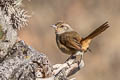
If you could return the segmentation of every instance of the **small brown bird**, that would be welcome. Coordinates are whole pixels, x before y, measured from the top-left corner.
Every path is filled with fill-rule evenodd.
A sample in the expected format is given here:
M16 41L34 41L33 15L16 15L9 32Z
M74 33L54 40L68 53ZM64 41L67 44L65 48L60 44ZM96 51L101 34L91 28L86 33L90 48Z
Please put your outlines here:
M83 53L87 51L89 48L89 46L93 38L100 34L100 33L104 31L109 27L108 22L106 22L95 30L90 34L86 37L84 38L83 38L75 31L67 24L63 22L58 22L55 24L51 26L54 28L56 36L56 42L59 49L64 53L72 55L78 55L82 54L83 56Z

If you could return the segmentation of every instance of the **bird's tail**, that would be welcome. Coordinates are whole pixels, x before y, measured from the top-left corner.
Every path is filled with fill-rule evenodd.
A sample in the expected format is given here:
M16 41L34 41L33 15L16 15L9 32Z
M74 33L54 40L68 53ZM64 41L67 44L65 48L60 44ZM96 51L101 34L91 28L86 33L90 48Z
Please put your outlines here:
M108 22L106 22L99 27L86 37L81 40L81 44L85 46L87 46L88 45L89 47L89 43L90 43L92 39L104 31L109 27L110 27L108 24Z

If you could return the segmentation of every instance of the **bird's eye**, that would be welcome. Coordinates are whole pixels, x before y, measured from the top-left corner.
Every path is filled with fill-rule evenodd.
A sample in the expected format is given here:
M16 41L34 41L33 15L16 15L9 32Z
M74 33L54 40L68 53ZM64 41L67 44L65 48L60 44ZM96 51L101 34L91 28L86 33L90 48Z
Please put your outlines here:
M63 26L62 24L61 28L65 27Z

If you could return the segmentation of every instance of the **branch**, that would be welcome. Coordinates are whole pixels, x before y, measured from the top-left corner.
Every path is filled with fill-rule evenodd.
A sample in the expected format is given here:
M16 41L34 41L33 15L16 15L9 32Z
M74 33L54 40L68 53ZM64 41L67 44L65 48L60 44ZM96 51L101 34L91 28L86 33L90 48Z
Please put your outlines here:
M62 77L63 78L63 77L67 79L69 77L74 74L82 68L84 67L84 61L82 59L79 61L76 60L76 58L72 59L70 59L63 64L59 64L53 65L53 74L56 76L54 77L59 79L58 80L60 79L61 80L60 78ZM63 80L64 80L65 79L63 79Z

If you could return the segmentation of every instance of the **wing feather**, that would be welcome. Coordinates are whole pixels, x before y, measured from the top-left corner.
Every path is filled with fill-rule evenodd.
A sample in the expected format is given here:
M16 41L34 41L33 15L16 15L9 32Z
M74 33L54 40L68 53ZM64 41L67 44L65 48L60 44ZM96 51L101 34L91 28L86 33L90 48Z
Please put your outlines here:
M81 43L80 45L81 38L79 34L77 32L73 31L71 32L67 32L63 34L61 34L60 39L61 44L65 45L66 47L72 49L77 50L81 50Z

